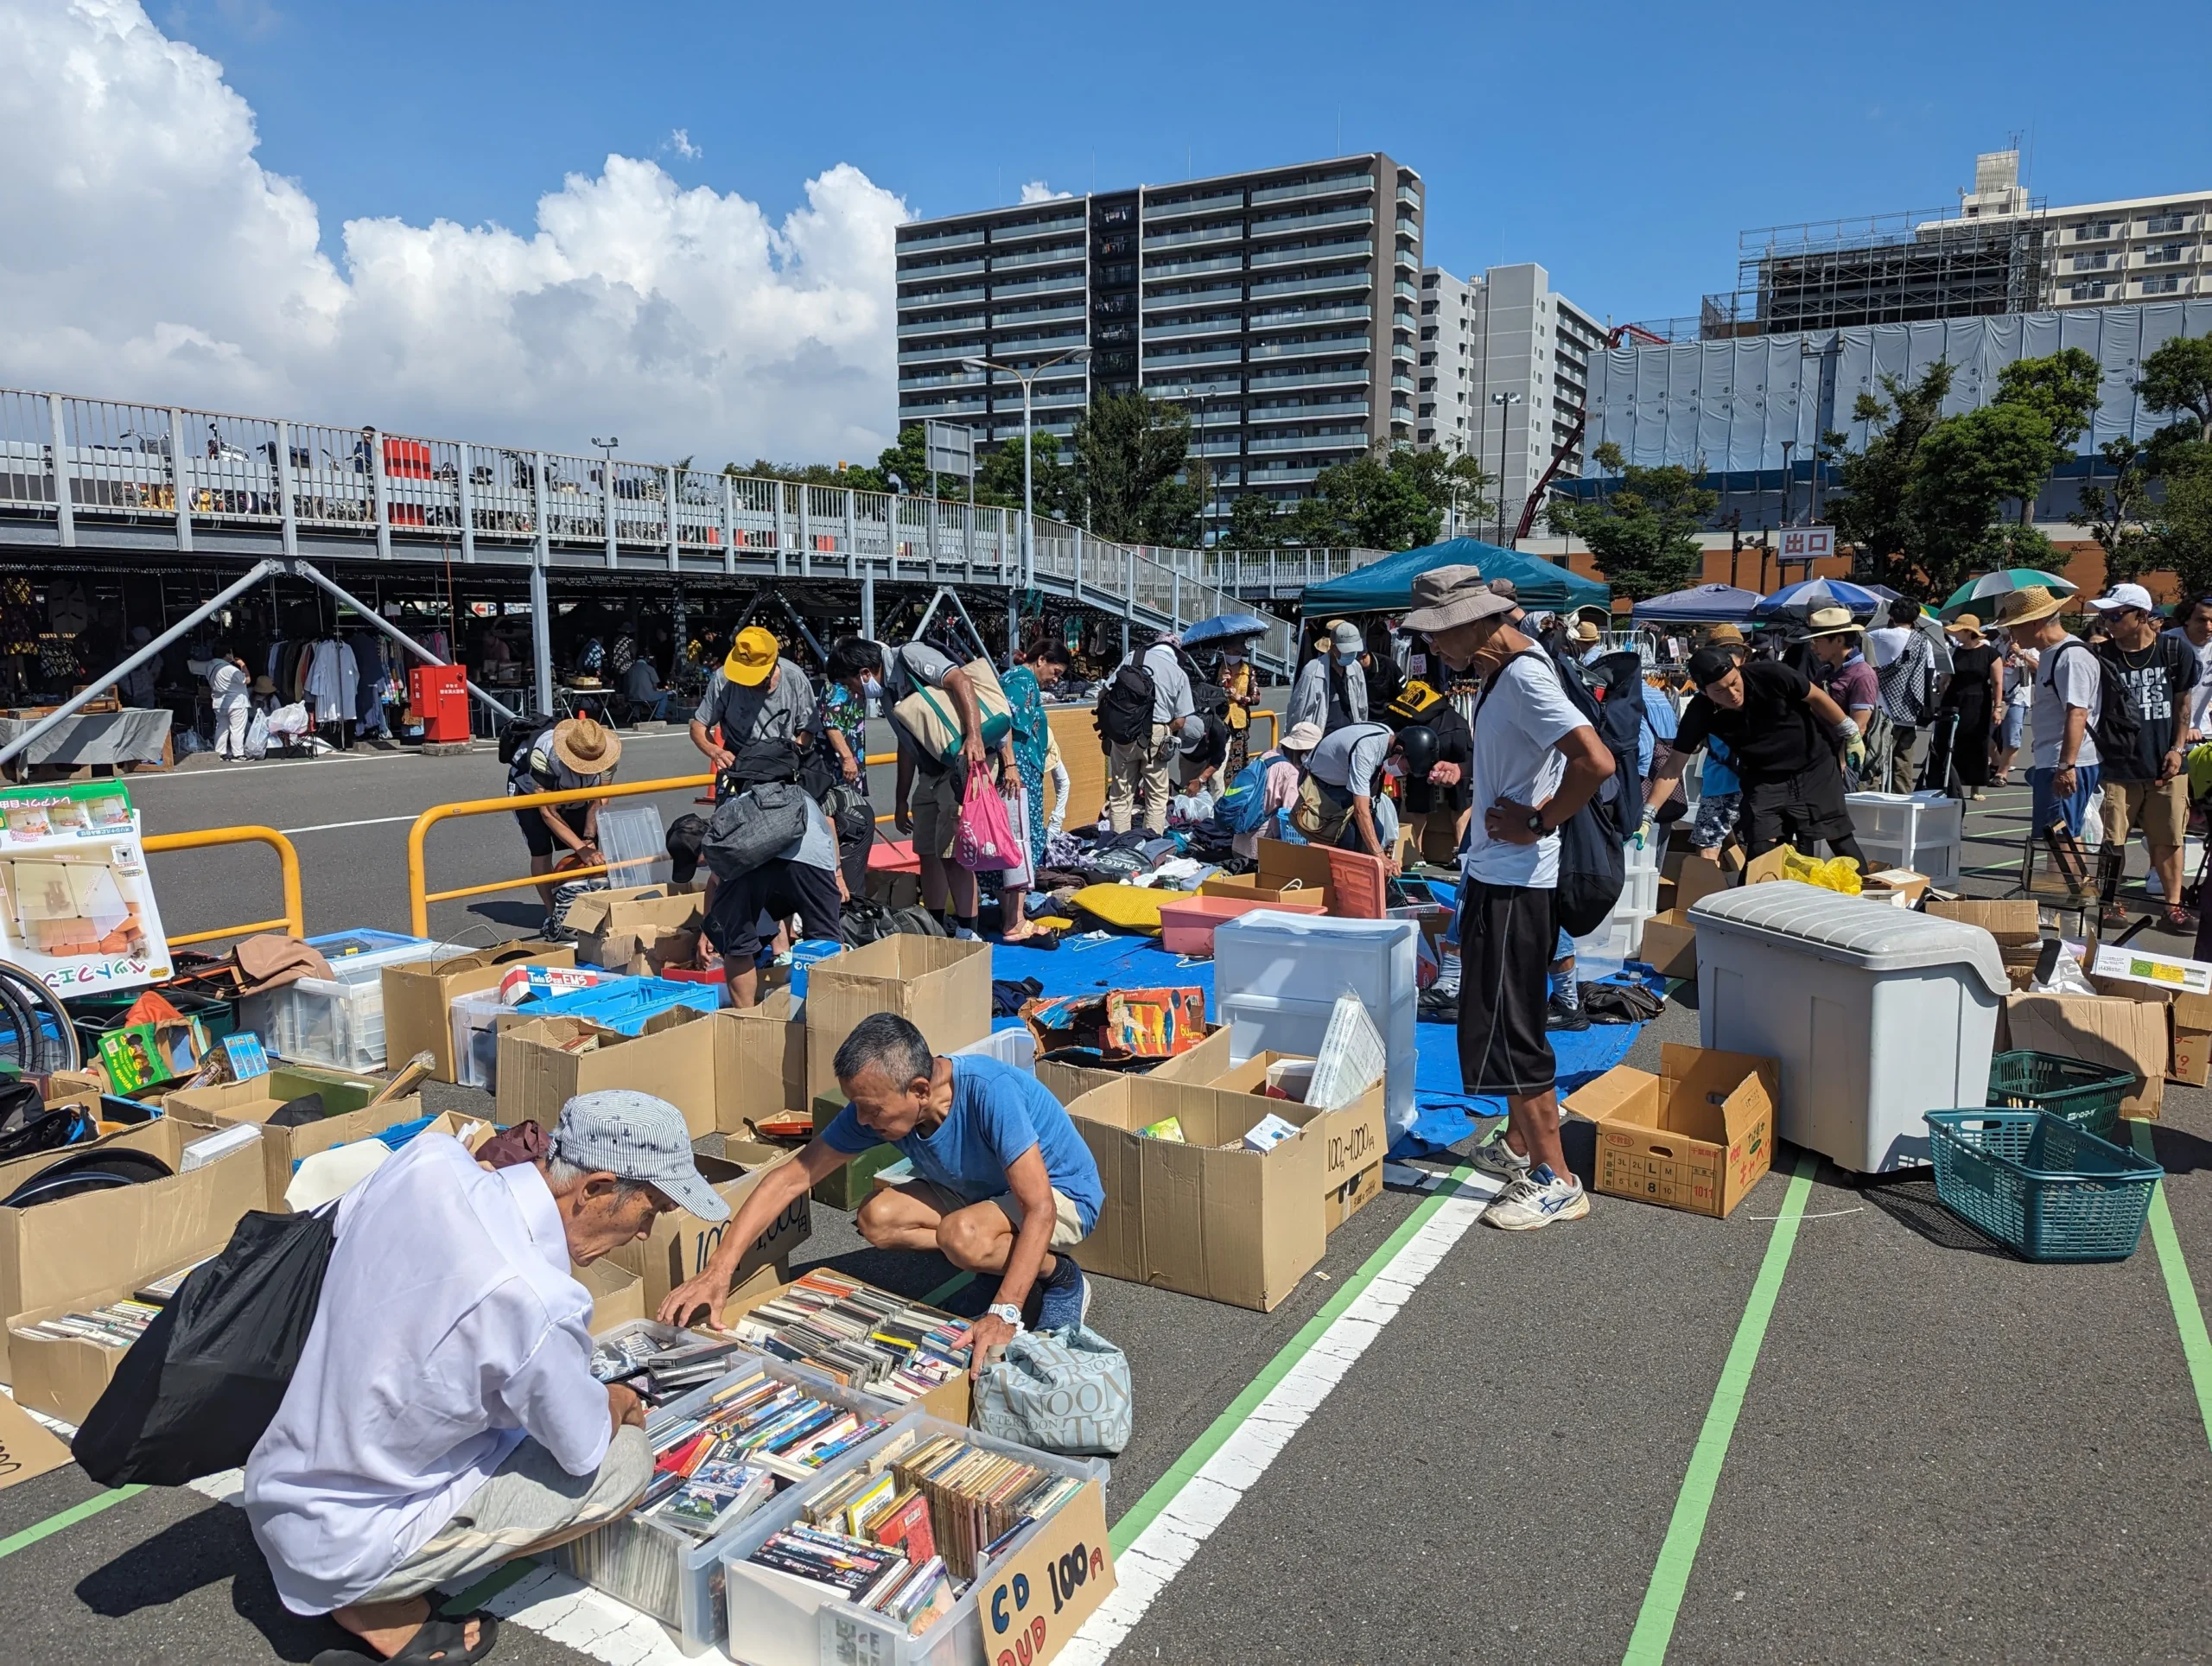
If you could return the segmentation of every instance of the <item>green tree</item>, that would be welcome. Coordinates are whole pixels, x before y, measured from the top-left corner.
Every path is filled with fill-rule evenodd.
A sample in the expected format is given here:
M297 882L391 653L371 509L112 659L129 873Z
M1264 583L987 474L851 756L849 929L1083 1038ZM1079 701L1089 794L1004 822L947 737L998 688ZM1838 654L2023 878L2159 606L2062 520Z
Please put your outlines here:
M1466 451L1416 450L1401 447L1390 452L1389 467L1406 474L1427 503L1440 513L1453 512L1456 525L1462 528L1478 525L1496 510L1496 504L1487 494L1492 479Z
M2101 372L2097 361L2080 348L2064 348L2055 355L2018 360L2001 368L1995 404L2030 410L2043 417L2050 435L2048 464L2033 488L2020 498L2018 518L2021 526L2031 525L2036 497L2050 472L2073 456L2081 436L2088 430L2101 402L2098 391Z
M1063 458L1059 439L1050 433L1034 432L1030 436L1033 507L1038 516L1072 521L1080 519L1082 498L1076 473ZM1023 448L1019 439L1008 439L985 452L978 463L976 501L1003 507L1020 508L1024 501ZM965 486L946 477L946 495L958 498Z
M1199 542L1200 489L1184 475L1190 447L1190 421L1181 406L1155 400L1141 391L1125 395L1097 394L1075 424L1073 440L1078 488L1086 502L1090 529L1098 535L1127 542L1193 548Z
M2158 552L2158 565L2176 572L2185 599L2212 593L2212 446L2191 445L2181 466L2166 474L2164 496L2152 517Z
M1919 447L1904 499L1910 537L1889 582L1904 595L1940 602L1985 561L2002 506L2009 500L2031 499L2049 470L2051 445L2050 423L2039 412L2023 405L1993 404L1937 422Z
M2109 485L2093 481L2082 485L2072 524L2086 529L2104 551L2107 583L2134 580L2163 563L2160 542L2148 518L2153 507L2150 489L2152 476L2143 448L2130 437L2120 436L2099 448L2113 476Z
M1580 538L1589 546L1594 563L1619 593L1637 601L1682 588L1697 582L1702 566L1702 548L1697 535L1719 503L1719 493L1699 486L1691 471L1675 466L1648 469L1627 465L1618 448L1608 442L1592 455L1601 469L1619 476L1619 484L1591 500L1555 499L1546 508L1553 531Z
M2212 443L2212 334L2199 338L2173 337L2144 359L2141 376L2133 386L2152 411L2178 414L2195 425L2196 433L2186 436L2200 443Z
M1435 542L1441 519L1440 507L1422 487L1411 450L1377 448L1367 455L1320 471L1308 503L1319 503L1321 511L1306 512L1303 529L1323 536L1302 538L1306 543L1398 551Z
M1955 378L1951 366L1939 359L1911 386L1887 373L1880 378L1883 396L1861 392L1854 404L1853 420L1869 426L1869 438L1860 451L1847 452L1846 435L1834 431L1823 436L1823 450L1839 460L1837 492L1828 501L1827 512L1840 540L1857 547L1859 576L1904 591L1892 574L1911 558L1905 554L1916 542L1907 503L1922 444L1942 417L1942 407Z
M1228 525L1217 541L1221 547L1245 551L1272 549L1286 540L1288 531L1271 501L1255 491L1245 491L1231 500Z

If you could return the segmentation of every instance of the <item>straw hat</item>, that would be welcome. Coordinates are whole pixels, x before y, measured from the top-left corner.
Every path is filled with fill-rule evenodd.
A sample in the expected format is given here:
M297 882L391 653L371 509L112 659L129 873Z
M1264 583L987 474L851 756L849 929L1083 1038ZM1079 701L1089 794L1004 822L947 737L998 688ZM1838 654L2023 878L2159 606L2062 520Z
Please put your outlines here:
M551 748L560 761L582 776L600 776L615 768L622 750L620 738L587 715L564 720L554 728Z
M1511 598L1497 593L1482 578L1479 569L1471 563L1440 567L1416 576L1412 584L1413 608L1402 620L1402 629L1433 633L1514 613L1518 604Z
M774 633L762 627L751 626L738 633L723 665L723 675L731 683L747 687L757 687L766 681L776 667L781 646Z
M1944 627L1947 633L1963 635L1979 635L1982 628L1981 621L1978 616L1972 614L1962 614Z
M1281 741L1281 750L1288 753L1306 753L1317 747L1325 736L1320 726L1309 721L1293 726Z
M1601 633L1595 623L1586 619L1578 622L1574 633L1574 639L1579 643L1586 645L1598 643L1601 639Z
M2024 586L2005 595L1999 603L1998 624L2009 627L2037 621L2058 614L2063 604L2061 600L2044 586Z
M1832 606L1814 610L1808 616L1807 639L1828 636L1861 633L1862 630L1847 608Z
M1724 622L1712 626L1706 634L1706 644L1709 645L1745 645L1745 639L1740 629L1735 624Z

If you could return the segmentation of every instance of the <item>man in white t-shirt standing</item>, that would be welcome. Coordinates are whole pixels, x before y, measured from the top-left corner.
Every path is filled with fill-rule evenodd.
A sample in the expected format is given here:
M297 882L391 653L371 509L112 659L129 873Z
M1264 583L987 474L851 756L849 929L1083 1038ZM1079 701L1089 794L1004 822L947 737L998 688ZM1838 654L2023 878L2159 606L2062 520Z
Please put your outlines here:
M2017 645L2038 654L2031 700L2031 832L2047 836L2062 829L2073 840L2079 839L2087 807L2099 785L2101 761L2093 734L2101 716L2101 674L2094 651L2068 633L2058 616L2062 600L2043 586L2029 586L2009 594L2000 605L1999 620ZM2077 851L2059 856L2065 876L2076 890L2087 886L2088 874Z
M2212 734L2212 595L2206 595L2175 610L2176 623L2163 634L2180 639L2197 658L2198 678L2190 693L2183 742L2189 745Z
M1560 684L1558 671L1531 639L1509 623L1517 604L1490 590L1471 565L1440 568L1416 578L1403 628L1427 633L1437 654L1455 671L1472 668L1484 682L1473 722L1471 773L1473 807L1463 862L1459 925L1461 974L1459 1046L1464 1087L1471 1093L1503 1095L1509 1106L1506 1130L1479 1150L1477 1165L1509 1180L1482 1218L1503 1230L1529 1230L1587 1214L1588 1199L1565 1160L1560 1141L1554 1058L1546 1029L1549 976L1558 932L1554 906L1559 874L1559 826L1584 805L1613 773L1611 756Z

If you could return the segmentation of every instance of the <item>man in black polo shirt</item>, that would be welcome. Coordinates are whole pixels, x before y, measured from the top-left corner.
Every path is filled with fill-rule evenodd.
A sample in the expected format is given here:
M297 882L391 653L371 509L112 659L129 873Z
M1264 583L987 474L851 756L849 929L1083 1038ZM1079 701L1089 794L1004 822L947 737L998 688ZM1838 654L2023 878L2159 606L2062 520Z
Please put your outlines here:
M1742 834L1748 856L1758 856L1786 842L1805 851L1815 841L1825 841L1834 854L1853 858L1867 871L1847 808L1837 747L1864 754L1859 728L1827 694L1785 664L1757 661L1739 665L1732 654L1710 646L1694 654L1688 668L1699 692L1688 703L1668 754L1646 789L1647 810L1653 811L1672 794L1687 760L1715 734L1726 742L1743 789Z

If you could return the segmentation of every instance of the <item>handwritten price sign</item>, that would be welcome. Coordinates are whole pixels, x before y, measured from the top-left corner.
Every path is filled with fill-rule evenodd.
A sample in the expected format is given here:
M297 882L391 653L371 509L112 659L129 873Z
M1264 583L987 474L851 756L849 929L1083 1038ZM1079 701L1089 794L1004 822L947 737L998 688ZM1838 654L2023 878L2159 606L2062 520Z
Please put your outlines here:
M978 1587L986 1657L989 1666L1042 1666L1065 1645L1116 1585L1100 1486L1089 1484Z

